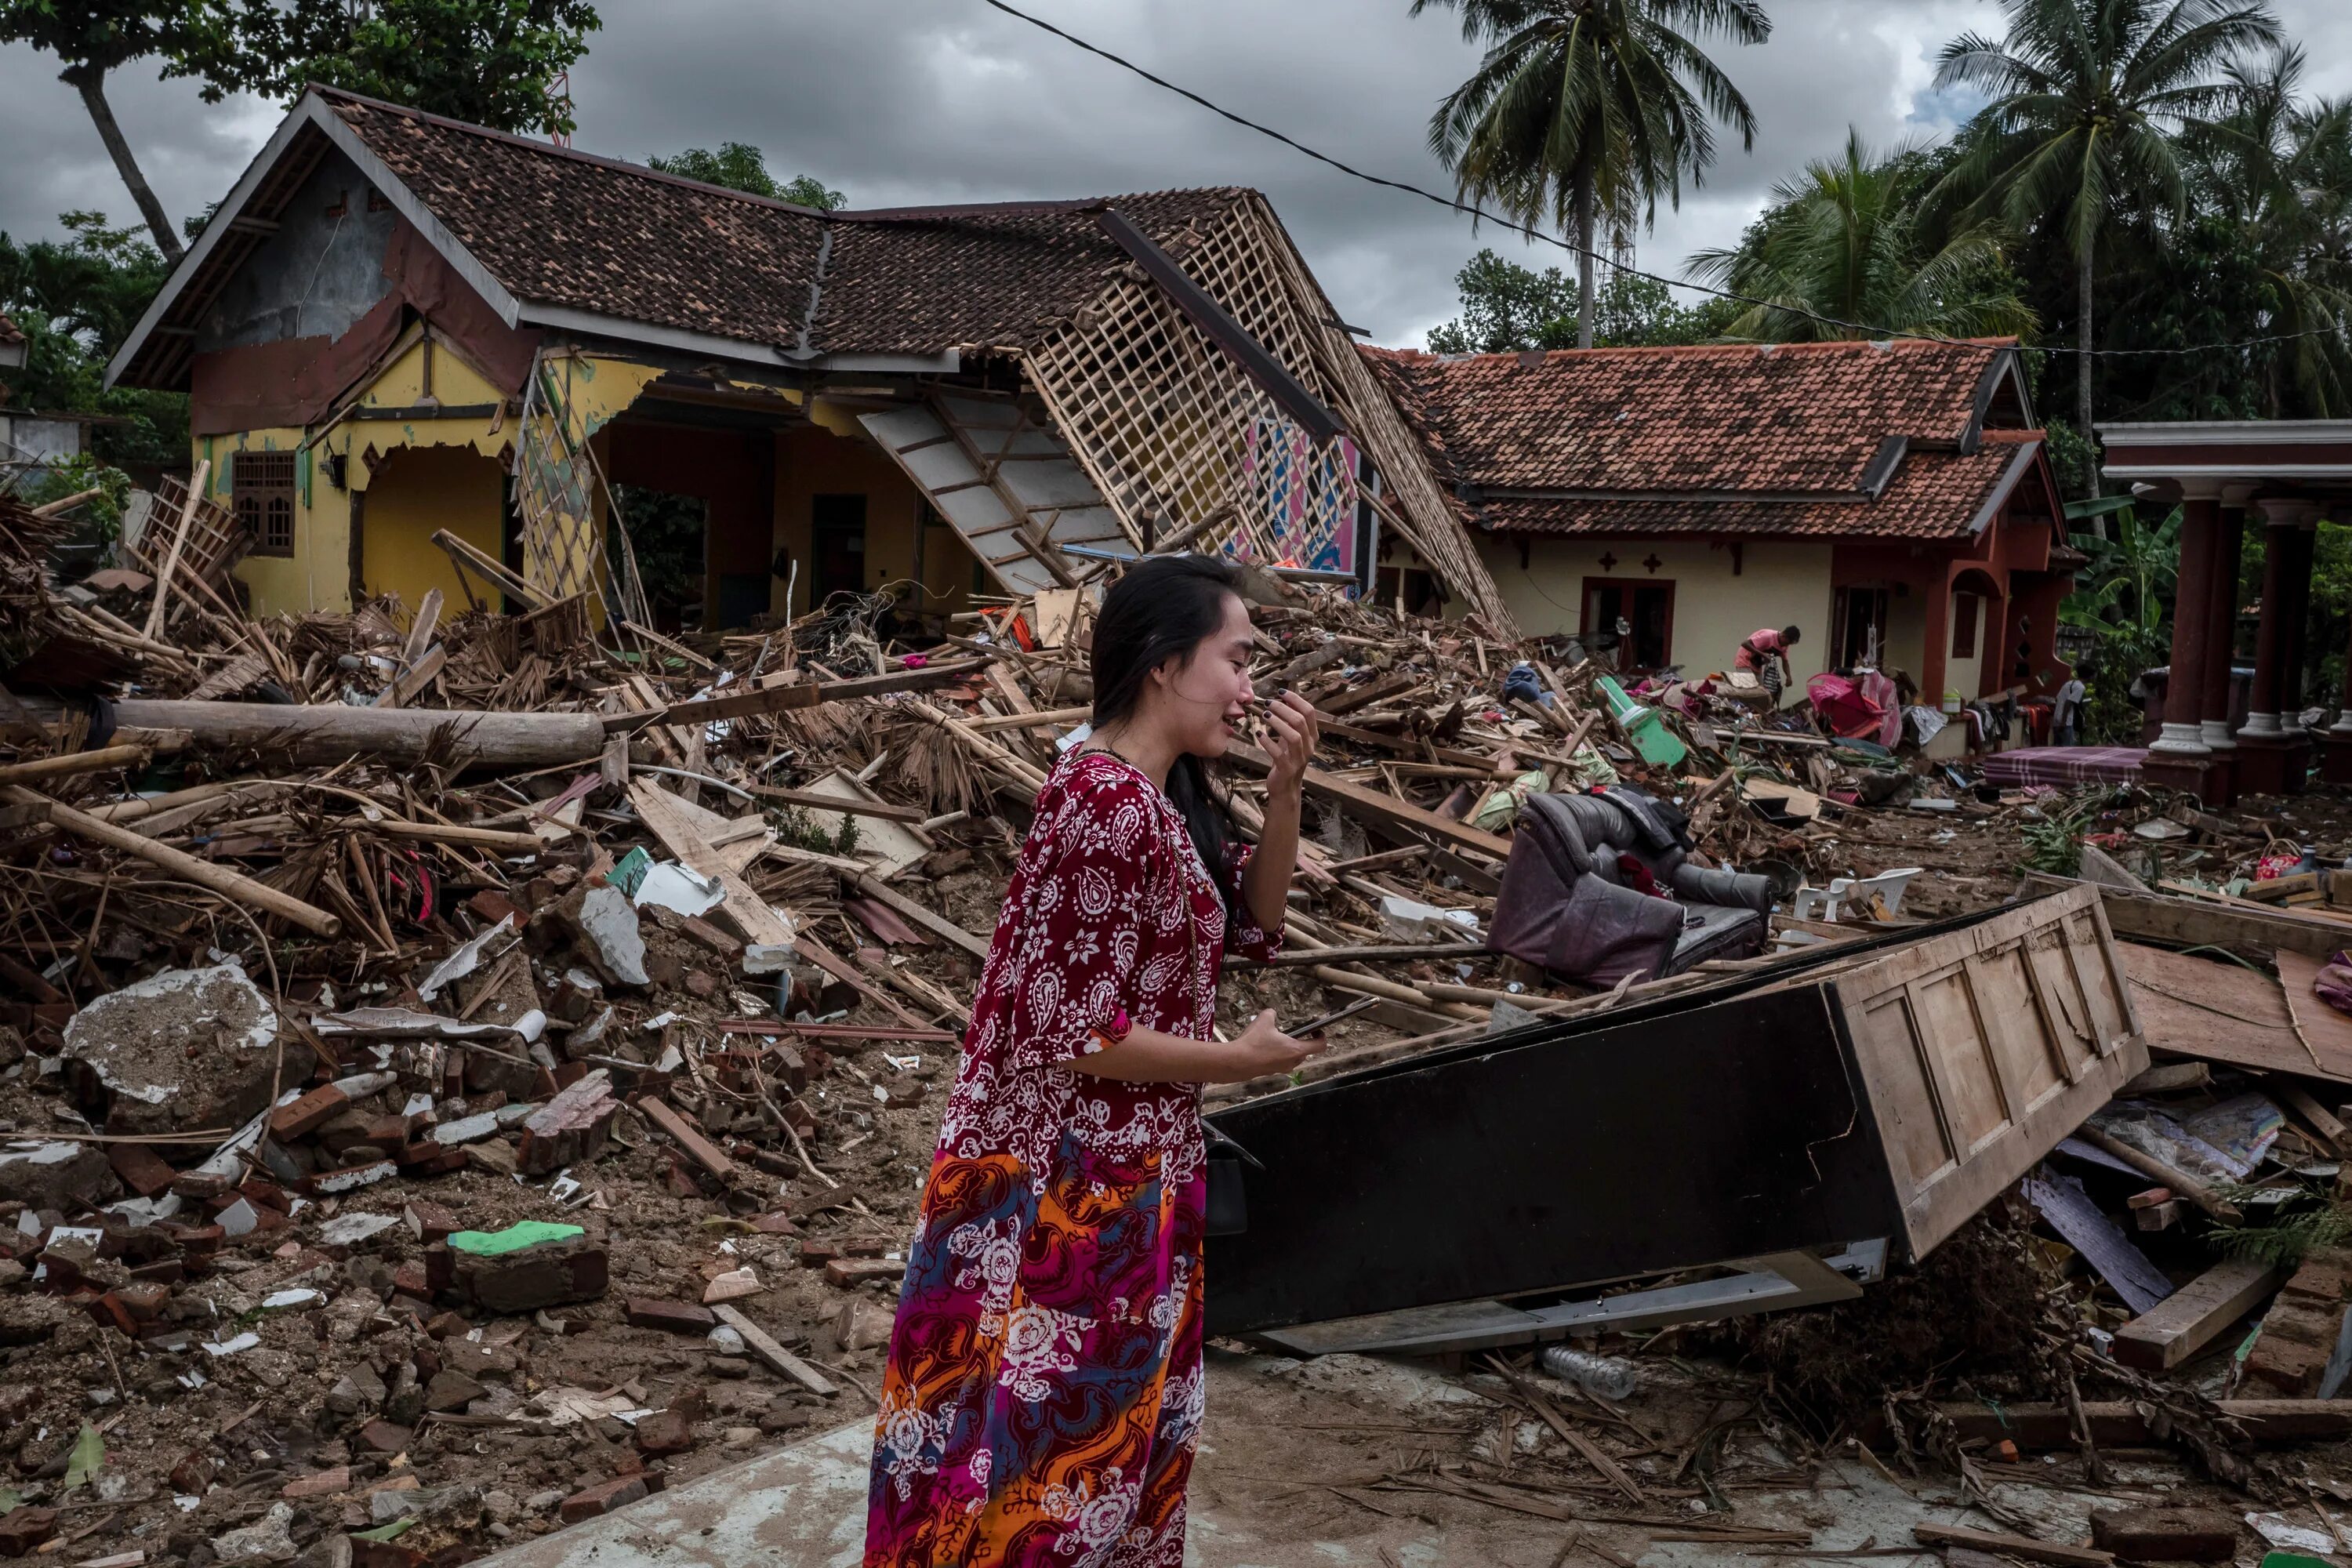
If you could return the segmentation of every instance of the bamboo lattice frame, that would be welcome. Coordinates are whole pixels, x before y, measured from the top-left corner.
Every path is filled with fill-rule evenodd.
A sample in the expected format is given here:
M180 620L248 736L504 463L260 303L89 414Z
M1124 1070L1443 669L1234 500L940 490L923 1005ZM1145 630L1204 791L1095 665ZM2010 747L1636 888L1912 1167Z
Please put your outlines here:
M1236 363L1201 333L1158 285L1129 266L1103 293L1026 355L1028 374L1077 458L1141 548L1146 519L1157 542L1184 537L1202 550L1234 545L1264 561L1281 558L1260 483L1249 468L1253 428L1285 420L1281 410ZM1421 448L1332 317L1331 310L1261 197L1242 198L1183 258L1185 272L1299 381L1334 411L1370 457L1392 498L1381 513L1474 609L1506 636L1514 626L1496 587L1429 470ZM1314 483L1353 488L1343 464L1326 453Z
M534 361L524 395L515 466L524 559L523 579L554 602L588 595L606 619L633 620L641 625L652 620L636 575L634 555L622 531L623 560L618 587L622 602L617 618L604 591L603 525L612 500L586 431L573 429L573 415L564 390L571 366L562 366L561 381L552 356L542 352Z

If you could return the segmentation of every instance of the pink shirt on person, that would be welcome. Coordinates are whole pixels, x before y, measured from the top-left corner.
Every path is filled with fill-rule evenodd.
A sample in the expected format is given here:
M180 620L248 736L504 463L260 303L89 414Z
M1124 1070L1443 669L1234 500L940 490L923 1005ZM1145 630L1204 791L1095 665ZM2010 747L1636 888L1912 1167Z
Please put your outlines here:
M1783 653L1783 644L1780 633L1777 629L1764 628L1754 633L1738 651L1735 658L1735 668L1751 669L1758 668L1758 657Z

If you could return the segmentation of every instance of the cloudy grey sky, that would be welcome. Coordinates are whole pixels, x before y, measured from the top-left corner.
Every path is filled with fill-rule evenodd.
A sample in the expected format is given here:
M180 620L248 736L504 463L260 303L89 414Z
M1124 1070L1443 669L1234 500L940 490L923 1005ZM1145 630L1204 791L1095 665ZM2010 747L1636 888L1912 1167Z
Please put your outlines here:
M1544 266L1568 259L1408 196L1358 184L971 0L602 0L605 25L573 79L582 148L629 159L732 139L760 145L780 176L805 171L848 193L855 205L1113 194L1184 184L1248 184L1266 191L1342 313L1386 343L1414 344L1454 311L1453 273L1483 243ZM1423 145L1429 112L1476 59L1448 12L1410 17L1403 0L1025 0L1023 7L1359 167L1443 189L1445 180ZM2000 30L1994 0L1769 0L1776 31L1762 47L1709 47L1755 106L1761 130L1752 154L1727 142L1708 181L1641 239L1642 262L1674 276L1693 249L1731 242L1775 182L1835 148L1850 123L1879 145L1948 132L1954 108L1931 91L1935 51L1962 29ZM55 63L19 45L0 50L0 228L23 238L54 233L59 210L97 206L129 223L136 216L75 94L55 79ZM250 100L205 106L189 82L160 82L135 68L112 78L110 93L140 159L174 217L223 195L277 120L276 107ZM2286 26L2309 47L2313 91L2352 93L2352 7L2338 0L2273 0Z

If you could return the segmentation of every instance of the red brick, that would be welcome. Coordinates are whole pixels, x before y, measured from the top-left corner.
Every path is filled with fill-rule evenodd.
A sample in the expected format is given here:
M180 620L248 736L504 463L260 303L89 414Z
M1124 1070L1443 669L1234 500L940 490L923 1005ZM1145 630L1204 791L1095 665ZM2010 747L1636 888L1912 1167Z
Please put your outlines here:
M903 1260L839 1258L826 1264L824 1271L827 1283L840 1287L852 1287L875 1279L897 1279L903 1275L905 1265Z
M414 1436L411 1428L383 1420L372 1420L362 1426L356 1436L361 1447L378 1453L393 1454L406 1450Z
M56 1533L57 1510L49 1508L19 1507L0 1517L0 1555L17 1557L28 1555Z
M705 1333L718 1322L717 1316L702 1305L663 1299L629 1299L625 1305L626 1320L635 1326L695 1333Z
M635 1443L640 1454L647 1456L664 1456L688 1452L695 1447L694 1425L681 1413L674 1410L664 1410L640 1418L634 1431Z
M142 1144L116 1143L107 1146L107 1157L114 1172L125 1185L139 1195L152 1197L168 1189L176 1178L174 1171L151 1146Z
M650 1489L642 1476L625 1476L615 1478L583 1489L563 1500L559 1510L562 1521L569 1525L597 1517L649 1495Z
M283 1142L310 1136L351 1104L349 1094L331 1084L317 1087L272 1112L269 1124L272 1134Z

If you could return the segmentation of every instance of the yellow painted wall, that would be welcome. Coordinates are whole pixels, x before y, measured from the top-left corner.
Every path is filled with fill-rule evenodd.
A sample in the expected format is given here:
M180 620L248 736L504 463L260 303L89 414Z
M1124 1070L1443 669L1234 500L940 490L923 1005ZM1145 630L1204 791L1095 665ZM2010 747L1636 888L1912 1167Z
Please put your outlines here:
M248 557L237 567L257 615L351 609L351 515L353 492L369 492L362 543L362 574L371 591L395 591L413 611L425 586L441 585L453 606L464 605L446 555L428 542L433 529L449 526L495 556L499 555L503 479L495 458L513 437L512 410L505 416L388 421L346 417L320 438L299 467L293 557ZM311 432L275 427L198 439L193 456L215 464L207 489L224 507L231 503L236 451L299 450ZM424 396L426 346L418 342L386 364L360 402L362 407L414 407ZM502 403L502 395L455 353L437 343L432 350L432 390L444 406ZM325 458L343 456L347 491L329 481ZM410 465L407 459L436 453L444 459ZM364 456L372 447L379 461L372 472ZM381 495L376 489L389 476L397 476Z
M440 588L447 613L454 616L467 604L465 586L450 556L430 542L436 531L447 530L495 560L503 559L504 475L496 461L467 447L435 446L397 449L384 458L368 488L362 533L362 577L370 594L395 594L404 607L414 613L430 588Z
M789 552L800 566L789 605L785 601L787 580L776 577L772 584L772 613L796 616L811 610L813 497L823 494L866 495L865 591L915 577L917 521L926 510L921 495L890 456L865 437L862 429L826 399L817 398L810 410L817 426L787 431L778 436L774 548ZM926 529L922 545L922 613L940 616L968 608L975 559L952 528L940 522Z
M1832 601L1831 544L1749 542L1743 546L1737 576L1732 550L1700 542L1608 539L1531 539L1524 569L1516 540L1480 533L1475 542L1511 614L1528 635L1573 635L1581 628L1583 582L1587 576L1675 584L1671 659L1692 676L1729 668L1741 640L1761 626L1797 626L1804 635L1790 658L1796 686L1827 667ZM1654 553L1662 564L1654 574L1641 564ZM1614 558L1613 568L1601 565L1603 555Z

